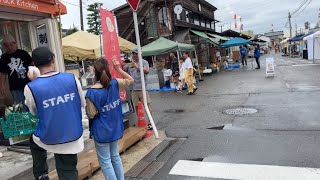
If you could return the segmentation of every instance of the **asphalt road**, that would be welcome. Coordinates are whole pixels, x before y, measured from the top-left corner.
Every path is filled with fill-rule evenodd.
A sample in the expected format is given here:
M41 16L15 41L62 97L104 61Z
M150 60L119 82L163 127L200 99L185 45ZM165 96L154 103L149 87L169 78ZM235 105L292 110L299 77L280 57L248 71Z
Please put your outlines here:
M219 179L262 179L254 172L262 165L267 165L270 171L263 171L267 174L288 176L297 172L296 179L312 179L305 172L306 168L320 168L320 158L318 154L320 147L320 65L313 65L303 60L289 58L278 55L272 55L275 60L275 70L276 74L274 78L265 78L265 60L266 56L262 58L262 70L253 70L250 63L248 67L230 71L225 71L205 77L204 81L200 83L198 92L193 96L188 96L171 92L165 93L151 93L153 114L158 129L165 131L169 138L186 138L181 146L152 178L161 180L166 179L204 179L208 178ZM226 109L244 107L258 109L257 113L249 115L228 115L224 113ZM177 163L182 160L186 160L188 164L194 165L199 162L204 163L195 169L199 173L188 172L188 166L185 164L179 167ZM222 167L230 170L229 172L209 173L206 168L212 169ZM240 165L235 169L241 169L243 164L251 165L244 172L234 172L232 169L234 165ZM225 129L216 131L215 127L226 125ZM318 169L312 169L311 173L319 174ZM298 169L286 169L286 167L297 167ZM271 176L265 179L278 179ZM299 171L305 176L298 176ZM176 172L170 172L175 168Z

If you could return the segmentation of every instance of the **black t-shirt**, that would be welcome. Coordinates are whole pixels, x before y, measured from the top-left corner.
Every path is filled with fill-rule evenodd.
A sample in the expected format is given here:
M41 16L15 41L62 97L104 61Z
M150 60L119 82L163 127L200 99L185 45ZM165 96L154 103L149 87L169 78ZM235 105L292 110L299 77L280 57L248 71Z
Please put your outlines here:
M28 68L32 62L32 58L30 56L26 51L18 49L15 53L11 54L7 54L7 53L3 54L0 59L0 72L8 75L9 81L10 90L23 90L24 88L30 81L27 76Z

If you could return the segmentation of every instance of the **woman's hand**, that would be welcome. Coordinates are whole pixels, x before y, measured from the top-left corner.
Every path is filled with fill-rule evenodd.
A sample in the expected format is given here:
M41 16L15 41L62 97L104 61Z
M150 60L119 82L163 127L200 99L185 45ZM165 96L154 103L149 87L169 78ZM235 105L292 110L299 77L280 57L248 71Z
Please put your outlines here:
M117 61L116 57L114 57L112 58L114 69L117 71L121 70L120 63Z

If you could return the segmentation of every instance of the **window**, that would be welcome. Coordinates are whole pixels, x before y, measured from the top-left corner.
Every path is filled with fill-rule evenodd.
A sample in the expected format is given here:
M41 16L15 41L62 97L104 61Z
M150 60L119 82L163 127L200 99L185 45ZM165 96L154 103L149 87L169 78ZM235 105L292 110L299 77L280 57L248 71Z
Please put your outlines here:
M18 28L19 26L19 32L21 44L21 48L31 54L32 51L30 38L29 33L29 27L27 22L20 22Z
M211 29L213 29L214 31L215 27L215 22L213 20L211 23Z
M186 22L189 22L189 11L186 10Z
M194 14L193 18L194 16L194 24L196 25L200 25L200 22L199 15L194 13L193 16Z
M184 8L181 14L180 14L182 22L183 21L187 21L187 19L186 14L187 16L187 12Z
M158 13L158 16L159 20L160 28L165 28L169 27L168 16L167 11L168 13L168 8L163 7L161 8L160 9Z
M211 23L209 19L206 19L206 28L210 28L209 29L211 28Z
M206 27L205 22L205 18L203 17L201 17L200 22L201 20L201 25L202 27Z
M190 10L188 16L189 20L189 23L194 23L194 13L191 11Z

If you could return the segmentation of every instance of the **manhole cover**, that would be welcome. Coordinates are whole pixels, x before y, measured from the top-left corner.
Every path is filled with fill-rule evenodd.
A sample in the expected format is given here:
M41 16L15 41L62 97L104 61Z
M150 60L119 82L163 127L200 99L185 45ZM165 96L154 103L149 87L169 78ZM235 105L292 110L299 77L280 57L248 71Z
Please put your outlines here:
M254 114L258 112L258 110L257 109L249 108L233 108L235 109L231 109L225 110L225 113L229 115L245 115Z
M168 113L182 113L186 111L182 109L169 109L171 110L166 110L163 112Z

